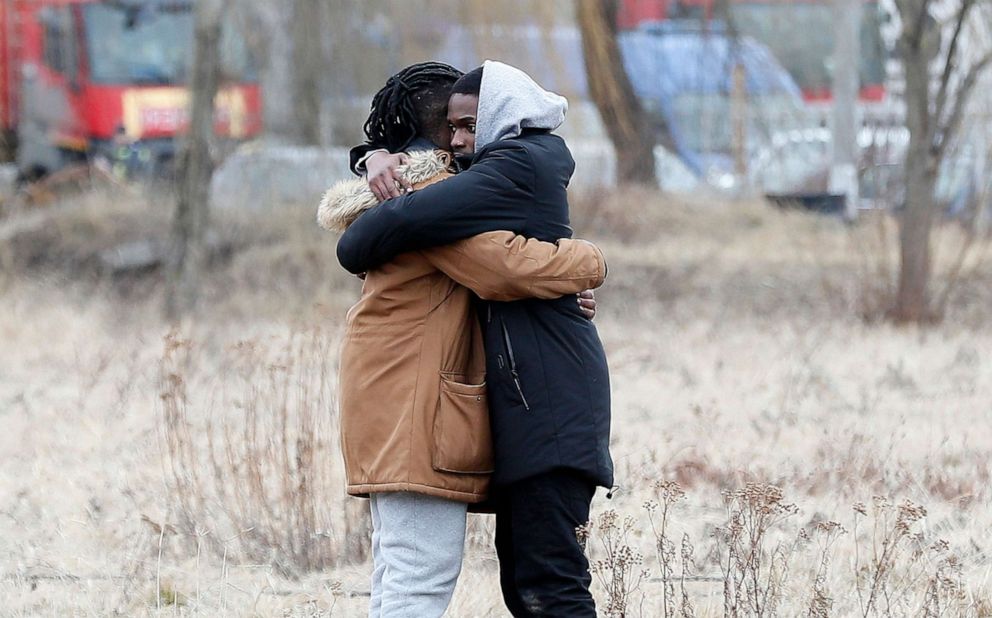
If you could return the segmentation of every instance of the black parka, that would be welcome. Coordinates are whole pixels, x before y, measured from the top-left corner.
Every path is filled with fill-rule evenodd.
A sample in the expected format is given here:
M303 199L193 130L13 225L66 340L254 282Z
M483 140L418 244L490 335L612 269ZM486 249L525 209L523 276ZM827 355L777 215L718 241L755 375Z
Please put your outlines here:
M483 327L487 359L487 379L496 459L495 484L510 483L558 468L577 469L594 482L607 488L613 485L613 466L609 451L610 419L610 391L607 359L594 324L583 316L574 296L551 300L532 299L507 303L479 301L479 318ZM371 270L405 252L443 245L485 232L504 230L545 241L571 237L566 189L575 164L563 139L546 131L526 130L520 136L490 143L475 154L471 167L446 181L383 203L360 216L341 237L337 250L340 263L353 274Z

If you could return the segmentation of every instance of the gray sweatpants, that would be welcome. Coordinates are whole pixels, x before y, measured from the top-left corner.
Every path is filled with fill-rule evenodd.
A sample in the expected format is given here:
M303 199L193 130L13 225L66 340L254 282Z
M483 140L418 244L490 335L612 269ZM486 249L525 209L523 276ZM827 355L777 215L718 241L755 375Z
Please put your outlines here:
M372 493L370 503L373 529L372 536L373 567L369 618L435 618L443 615L451 599L461 567L465 535L467 504L411 492Z

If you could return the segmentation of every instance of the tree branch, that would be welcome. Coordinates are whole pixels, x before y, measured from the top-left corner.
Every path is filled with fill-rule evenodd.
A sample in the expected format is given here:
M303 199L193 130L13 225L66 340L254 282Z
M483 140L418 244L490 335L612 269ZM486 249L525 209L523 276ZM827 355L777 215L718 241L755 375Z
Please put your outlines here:
M932 145L932 153L938 161L945 153L949 143L960 127L968 100L982 73L992 62L992 51L989 51L971 66L958 90L952 111L946 123L940 125L935 135L938 141ZM934 119L939 123L941 119Z
M940 122L944 114L949 85L953 72L960 37L964 24L971 9L974 5L975 0L962 0L962 5L958 13L953 34L949 46L942 73L935 105L935 118Z

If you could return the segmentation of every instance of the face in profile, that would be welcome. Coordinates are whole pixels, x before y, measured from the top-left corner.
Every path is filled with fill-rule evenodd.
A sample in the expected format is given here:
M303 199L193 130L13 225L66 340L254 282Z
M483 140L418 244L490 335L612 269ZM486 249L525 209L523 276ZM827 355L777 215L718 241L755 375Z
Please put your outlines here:
M473 155L475 148L475 141L476 121L479 97L475 95L455 93L449 97L447 118L450 135L450 142L451 148L456 154L465 155Z

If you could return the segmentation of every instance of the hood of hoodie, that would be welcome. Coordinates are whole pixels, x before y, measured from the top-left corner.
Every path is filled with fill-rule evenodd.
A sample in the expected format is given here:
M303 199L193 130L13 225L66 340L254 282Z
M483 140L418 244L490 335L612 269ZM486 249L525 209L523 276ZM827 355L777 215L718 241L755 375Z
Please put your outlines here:
M519 69L497 61L487 60L484 65L480 91L476 126L475 153L492 142L519 136L523 130L529 128L554 130L564 122L568 104L566 98L542 88L528 75Z

